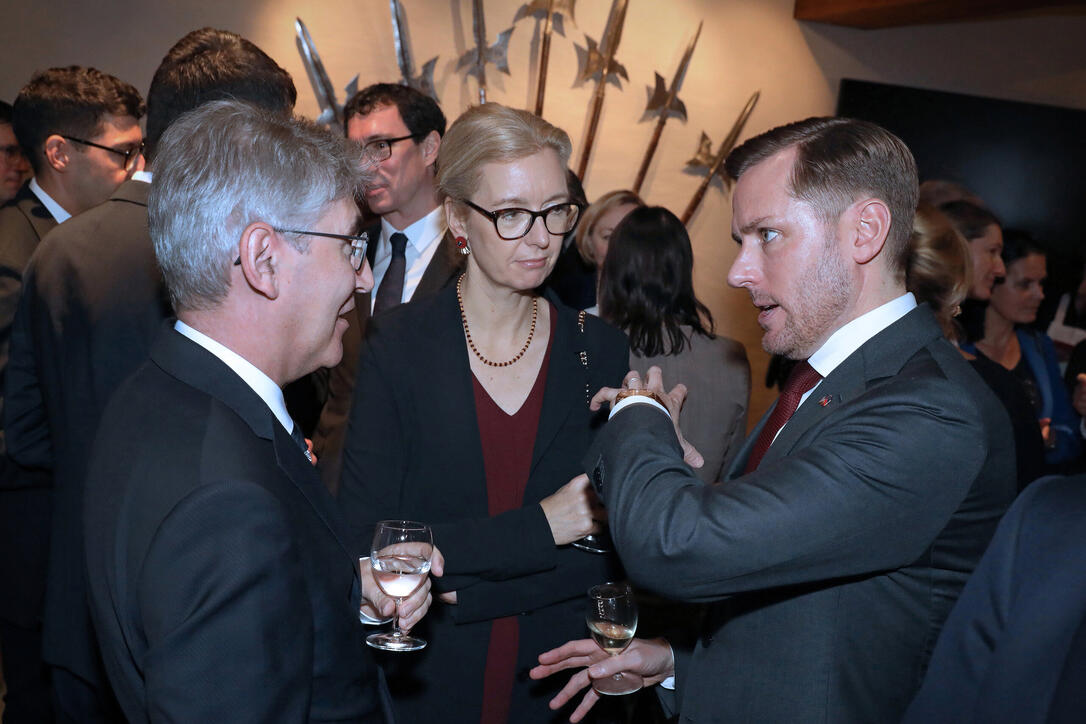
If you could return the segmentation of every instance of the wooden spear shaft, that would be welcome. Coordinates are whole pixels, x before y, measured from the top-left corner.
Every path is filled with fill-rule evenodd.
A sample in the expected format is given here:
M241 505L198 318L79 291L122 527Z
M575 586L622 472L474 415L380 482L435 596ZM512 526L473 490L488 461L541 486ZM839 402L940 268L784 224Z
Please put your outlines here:
M543 112L547 70L549 59L549 53L552 30L552 17L554 10L555 0L549 0L541 42L539 75L538 80L535 107L535 114L542 117Z
M701 202L713 178L719 171L727 156L734 147L743 127L751 114L760 96L760 91L755 91L737 118L730 132L723 142L709 169L708 173L699 186L680 219L684 225L688 224Z

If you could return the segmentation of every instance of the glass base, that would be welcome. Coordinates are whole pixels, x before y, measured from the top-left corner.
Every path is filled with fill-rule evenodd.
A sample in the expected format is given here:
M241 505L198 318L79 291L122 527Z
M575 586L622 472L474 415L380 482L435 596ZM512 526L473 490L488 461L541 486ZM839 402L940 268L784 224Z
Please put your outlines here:
M366 643L371 647L382 650L396 652L406 652L419 650L427 646L427 642L425 640L401 634L397 635L393 633L386 632L372 634L366 638Z
M633 693L643 688L643 676L628 672L604 678L592 680L592 688L601 695L621 696Z
M614 548L610 536L605 534L590 534L570 544L574 547L591 553L604 554L613 552Z

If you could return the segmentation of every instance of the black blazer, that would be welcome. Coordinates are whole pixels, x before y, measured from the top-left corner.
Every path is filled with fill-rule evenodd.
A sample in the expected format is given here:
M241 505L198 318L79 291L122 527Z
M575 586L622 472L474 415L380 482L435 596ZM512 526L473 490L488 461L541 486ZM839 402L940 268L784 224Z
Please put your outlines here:
M707 488L684 465L668 416L644 404L621 410L606 427L585 464L602 489L614 538L633 581L682 600L709 604L691 657L677 650L679 701L683 721L785 722L893 722L899 719L919 684L940 626L1015 492L1014 450L1006 412L941 331L927 307L920 306L869 340L826 377L781 431L756 471L739 478L765 417L736 456L728 481Z
M82 523L83 482L93 440L101 412L118 384L145 362L162 321L170 315L149 236L146 207L149 183L128 180L115 191L109 200L60 225L44 238L27 267L23 294L15 321L4 414L11 456L24 464L52 468L54 477L52 526L36 533L52 540L45 607L43 652L46 660L95 683L101 676L87 611L78 604L87 598L83 574Z
M371 293L355 293L355 309L348 316L349 326L343 337L343 356L339 364L328 371L327 394L313 437L314 450L317 454L322 477L329 489L335 492L341 475L343 446L354 388L358 362L371 314ZM436 293L459 275L463 267L463 257L457 253L450 233L447 231L425 271L411 299L422 299ZM372 267L381 228L380 220L365 230L370 239L367 256Z
M0 557L0 618L26 628L34 628L41 620L45 587L51 502L51 477L46 470L29 468L19 464L7 455L7 437L4 426L0 423L0 551L5 551ZM30 189L28 183L0 210L0 408L4 407L3 381L7 374L11 343L12 327L22 289L24 270L41 238L58 225L54 218Z
M541 652L586 634L584 618L586 588L617 576L611 557L586 553L569 546L556 547L539 502L578 474L578 461L604 418L588 411L587 400L602 385L619 385L627 367L628 347L623 334L590 315L580 333L576 312L558 303L543 404L523 508L489 517L482 449L476 420L472 376L454 286L434 296L390 310L374 321L362 355L344 455L344 470L339 499L348 518L367 542L376 519L402 517L431 523L436 543L446 558L446 575L434 585L458 592L458 606L437 603L417 630L430 642L426 649L394 662L405 667L389 678L399 718L404 721L479 722L491 618L519 616L519 656L511 710L517 722L565 721L571 712L551 713L546 704L562 681L530 682L525 674ZM580 352L587 353L588 370L581 364Z
M146 365L120 387L104 413L85 485L86 559L91 609L109 679L128 720L213 721L386 721L387 696L359 624L358 550L351 545L349 530L319 476L261 398L219 359L170 328L164 328Z
M905 716L905 724L1080 722L1086 712L1086 484L1086 475L1063 478L1048 478L1030 485L1018 498L1002 520L990 546L965 587L938 640L924 684Z

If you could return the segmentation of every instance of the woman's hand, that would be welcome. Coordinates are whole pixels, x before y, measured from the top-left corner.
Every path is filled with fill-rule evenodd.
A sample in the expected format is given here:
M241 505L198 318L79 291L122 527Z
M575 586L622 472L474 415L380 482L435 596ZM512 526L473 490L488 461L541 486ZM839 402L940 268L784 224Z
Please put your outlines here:
M605 513L600 505L586 475L582 474L574 478L556 492L544 499L540 503L549 525L556 545L565 545L580 539L589 534L599 532L605 519Z

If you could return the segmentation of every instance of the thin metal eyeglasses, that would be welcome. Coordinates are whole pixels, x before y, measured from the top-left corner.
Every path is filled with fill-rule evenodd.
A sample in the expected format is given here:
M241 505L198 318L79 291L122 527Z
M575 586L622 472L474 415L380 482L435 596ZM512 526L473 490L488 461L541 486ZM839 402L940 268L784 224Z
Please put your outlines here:
M489 211L464 198L463 203L487 218L492 222L499 237L505 240L516 240L528 235L537 218L542 218L546 230L552 235L562 235L570 232L576 227L581 211L581 206L573 202L554 205L538 211L513 207Z
M383 162L391 157L393 144L406 140L418 138L418 134L411 134L401 137L371 140L363 145L363 149L366 155L374 162Z
M143 153L145 149L145 144L142 139L137 146L122 150L82 139L66 135L62 135L61 137L76 143L101 149L124 157L124 167L125 171L131 171L138 163L140 157Z
M364 233L360 235L348 235L310 231L286 229L273 227L273 230L279 233L286 233L336 239L345 242L342 247L343 253L356 273L360 270L366 255L368 244L368 234ZM234 261L234 266L242 265L240 256Z

